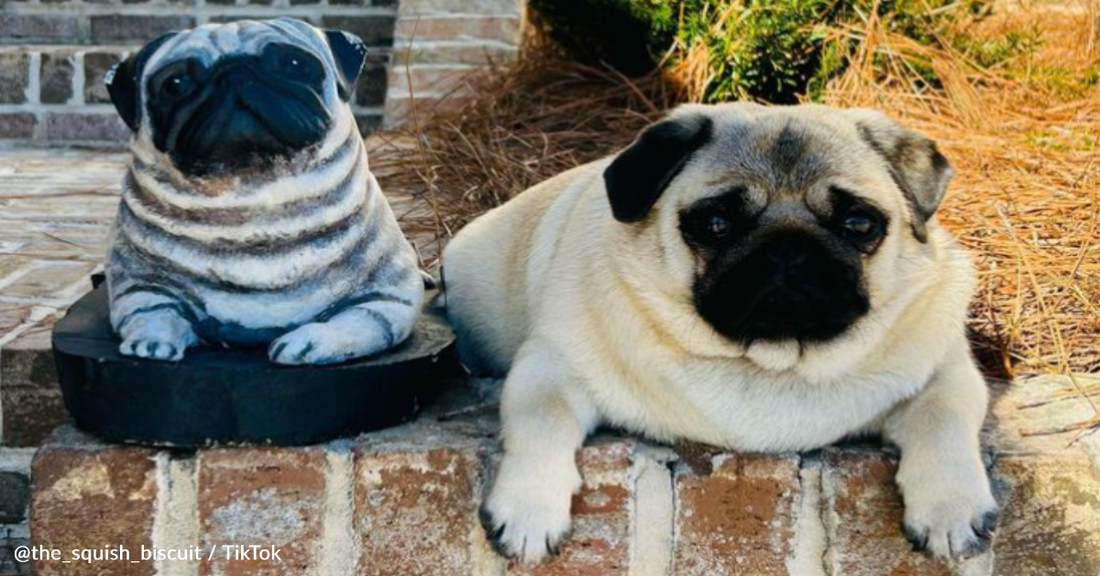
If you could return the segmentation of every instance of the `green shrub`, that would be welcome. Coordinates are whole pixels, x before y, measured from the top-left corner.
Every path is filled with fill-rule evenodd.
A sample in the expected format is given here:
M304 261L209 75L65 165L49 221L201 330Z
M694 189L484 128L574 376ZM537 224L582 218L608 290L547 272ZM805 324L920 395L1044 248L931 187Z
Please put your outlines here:
M706 55L705 86L697 97L705 102L751 99L780 103L796 102L802 94L817 98L828 79L843 70L851 42L834 32L845 25L857 26L875 12L889 31L903 34L923 43L935 43L946 18L986 10L987 0L547 0L532 0L531 7L544 18L553 36L584 60L607 63L633 75L653 68L671 49L670 65L681 59Z

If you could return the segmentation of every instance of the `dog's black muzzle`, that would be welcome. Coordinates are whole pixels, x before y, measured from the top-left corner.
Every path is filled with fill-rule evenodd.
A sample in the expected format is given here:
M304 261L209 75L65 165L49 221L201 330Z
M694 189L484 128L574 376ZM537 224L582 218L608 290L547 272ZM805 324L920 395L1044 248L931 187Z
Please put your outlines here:
M169 155L181 171L198 176L267 164L275 159L287 157L322 140L332 122L332 115L324 104L325 67L317 57L298 47L281 44L268 44L259 55L226 56L208 67L195 59L174 62L156 73L147 84L154 143L157 149Z
M862 278L861 262L825 237L804 230L772 231L752 243L748 249L731 251L714 261L695 285L695 302L700 315L723 335L740 342L794 339L801 341L824 341L840 335L869 310L870 304Z

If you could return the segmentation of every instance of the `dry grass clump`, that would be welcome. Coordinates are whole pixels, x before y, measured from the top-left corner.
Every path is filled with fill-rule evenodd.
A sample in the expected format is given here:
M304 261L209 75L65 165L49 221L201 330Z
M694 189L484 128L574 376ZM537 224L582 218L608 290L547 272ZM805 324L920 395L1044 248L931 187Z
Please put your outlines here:
M1024 46L984 65L947 39L934 47L892 34L873 18L856 27L833 32L852 46L846 71L826 85L823 100L834 105L878 107L936 138L959 172L939 217L975 255L981 275L979 294L971 311L974 343L987 368L997 372L1100 372L1100 120L1100 0L1080 0L1070 3L998 3L993 17L958 24L972 46L1017 30ZM394 144L374 153L373 162L387 174L383 183L390 190L410 190L421 203L402 219L412 234L431 233L437 249L467 221L535 183L571 167L616 151L631 140L638 130L686 95L674 82L656 77L629 80L608 70L585 67L563 59L543 43L535 41L514 66L468 84L478 97L450 115L417 118L411 127L387 135Z
M401 215L402 226L419 242L425 264L431 266L445 242L469 220L549 177L606 155L627 145L640 129L661 116L676 100L667 83L656 76L631 80L611 70L594 68L571 61L538 37L532 35L517 61L508 67L466 78L454 91L478 96L455 109L433 115L427 103L410 114L409 126L383 134L388 143L372 153L372 167L379 173L384 189L410 191L420 203Z

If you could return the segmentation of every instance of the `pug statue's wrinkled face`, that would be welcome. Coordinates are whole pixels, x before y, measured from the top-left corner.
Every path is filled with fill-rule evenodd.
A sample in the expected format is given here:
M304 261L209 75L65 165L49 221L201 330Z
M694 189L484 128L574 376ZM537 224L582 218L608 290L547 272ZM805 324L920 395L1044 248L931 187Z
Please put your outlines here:
M284 18L262 22L248 21L206 25L190 30L165 34L122 63L107 80L109 93L124 121L136 132L136 145L151 146L168 157L178 170L188 176L215 175L245 168L265 168L280 159L286 159L321 142L330 129L340 107L347 107L367 51L361 39L342 31L321 31L299 20Z

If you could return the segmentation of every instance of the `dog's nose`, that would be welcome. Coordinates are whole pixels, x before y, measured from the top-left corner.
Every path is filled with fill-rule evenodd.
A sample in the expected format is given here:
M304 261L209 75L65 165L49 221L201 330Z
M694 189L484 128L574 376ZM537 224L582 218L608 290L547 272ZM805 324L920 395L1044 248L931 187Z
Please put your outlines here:
M796 267L805 262L808 257L804 248L793 243L780 241L775 243L767 249L766 256L769 261L784 270Z

